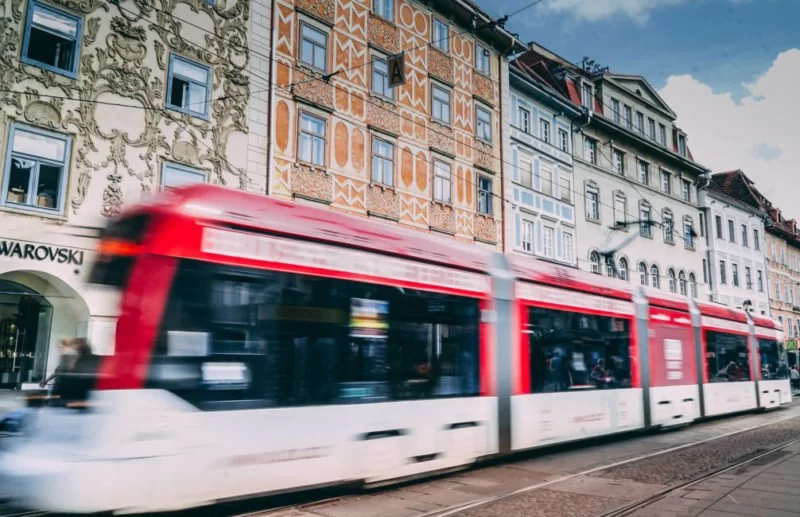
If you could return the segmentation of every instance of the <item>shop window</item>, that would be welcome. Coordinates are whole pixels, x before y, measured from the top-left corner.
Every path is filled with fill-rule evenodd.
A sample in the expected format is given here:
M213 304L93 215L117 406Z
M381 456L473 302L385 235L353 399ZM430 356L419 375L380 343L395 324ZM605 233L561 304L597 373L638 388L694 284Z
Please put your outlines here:
M187 185L199 183L205 183L207 180L207 174L205 171L168 162L164 162L162 166L161 184L164 189L171 189L181 187Z
M78 73L81 38L83 31L81 19L35 1L30 3L26 23L22 52L22 61L29 64L76 79Z
M171 53L170 59L167 95L167 107L171 109L202 118L208 118L211 87L211 72L209 67L191 61Z
M155 356L149 370L148 387L170 390L203 410L215 410L302 406L470 396L479 395L478 301L470 298L289 273L217 266L193 261L181 262L157 340Z
M532 393L538 393L598 389L631 388L630 327L630 320L543 308L528 308L529 322L527 332L530 350L531 379Z
M711 382L727 382L750 381L749 355L747 345L747 337L743 335L733 334L714 331L706 331L706 359L708 377Z
M12 124L10 131L3 184L2 202L5 206L53 213L63 213L64 203L71 143L71 139L63 135L27 126Z

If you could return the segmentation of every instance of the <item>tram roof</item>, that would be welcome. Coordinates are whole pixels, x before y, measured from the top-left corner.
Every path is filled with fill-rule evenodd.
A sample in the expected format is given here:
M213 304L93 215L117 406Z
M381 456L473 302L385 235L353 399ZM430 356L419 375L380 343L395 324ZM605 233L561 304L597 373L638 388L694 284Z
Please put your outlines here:
M690 312L690 306L688 298L652 287L642 287L642 290L650 305L662 308L677 310L685 312Z
M752 320L756 326L765 328L774 329L781 329L781 327L774 321L770 318L764 316L756 315L751 315Z
M745 323L748 321L745 312L732 309L726 306L704 302L697 302L697 305L702 315L728 320Z
M625 300L632 300L633 296L629 283L618 279L614 279L604 276L538 259L516 256L509 256L509 262L513 271L519 279L547 285Z

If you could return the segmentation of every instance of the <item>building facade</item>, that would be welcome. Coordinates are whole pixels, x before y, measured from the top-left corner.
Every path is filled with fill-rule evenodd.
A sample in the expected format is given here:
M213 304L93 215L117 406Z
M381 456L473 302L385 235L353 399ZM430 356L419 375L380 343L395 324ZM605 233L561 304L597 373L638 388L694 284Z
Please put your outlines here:
M705 251L703 215L697 206L697 179L709 171L694 161L688 147L686 135L675 126L676 115L643 77L616 74L586 66L578 67L537 45L521 59L527 66L552 80L563 96L582 108L584 115L576 124L572 142L577 205L577 254L579 267L596 273L609 275L682 294L698 296L706 290L702 280L702 263Z
M737 309L747 308L756 314L770 316L767 271L764 252L765 248L765 220L767 216L753 190L754 186L741 170L711 175L709 185L699 193L700 205L706 209L707 228L705 232L708 245L707 258L704 263L703 274L710 287L710 300Z
M271 195L354 214L502 249L503 206L501 202L501 80L507 73L506 53L514 51L520 43L472 4L442 1L423 3L412 0L375 0L366 4L349 0L276 0L275 49L272 121L274 129L269 185ZM387 57L404 51L406 84L390 88Z
M786 220L778 209L769 205L769 217L766 229L766 259L769 282L769 301L772 317L780 321L784 326L785 347L790 365L800 365L797 342L800 335L800 234L795 220Z
M0 22L0 76L5 89L0 95L0 140L2 147L2 189L0 197L0 388L33 386L57 365L57 343L62 338L89 337L98 353L112 352L117 302L115 294L85 285L99 229L127 203L140 200L161 189L201 180L266 193L270 3L265 0L236 0L222 4L200 0L153 3L50 0L7 1Z
M580 116L580 110L563 98L532 70L515 61L510 67L510 107L504 120L504 136L509 139L510 163L504 168L506 200L509 206L507 226L506 251L554 261L577 267L577 244L572 145L572 120Z

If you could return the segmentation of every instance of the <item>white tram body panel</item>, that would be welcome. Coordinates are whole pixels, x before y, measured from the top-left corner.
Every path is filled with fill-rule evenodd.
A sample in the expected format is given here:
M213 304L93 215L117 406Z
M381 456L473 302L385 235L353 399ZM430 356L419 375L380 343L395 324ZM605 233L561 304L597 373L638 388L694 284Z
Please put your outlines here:
M609 389L518 395L512 397L512 450L520 450L618 433L632 431L644 428L644 419L642 389L637 388Z
M777 407L791 403L792 397L791 387L789 379L779 379L777 380L763 380L758 382L759 400L759 406L766 409Z
M690 385L666 386L651 387L649 391L650 398L651 420L653 426L667 427L688 424L701 417L699 397L699 390L696 384Z
M705 405L705 416L715 416L746 411L758 408L756 397L756 383L753 381L746 382L731 382L709 383L703 385L703 389Z

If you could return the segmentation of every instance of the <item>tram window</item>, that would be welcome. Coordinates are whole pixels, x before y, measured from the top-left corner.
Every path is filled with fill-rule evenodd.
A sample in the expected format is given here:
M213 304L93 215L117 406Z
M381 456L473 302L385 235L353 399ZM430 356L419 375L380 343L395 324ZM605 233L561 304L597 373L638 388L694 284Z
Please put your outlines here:
M479 395L478 344L479 309L477 300L413 290L279 272L236 269L184 260L179 269L162 324L150 378L152 387L164 387L205 409L223 409L373 402L453 396ZM207 335L207 353L170 356L169 341L177 336L201 349L199 334ZM180 384L176 386L159 365L181 363ZM209 370L215 374L211 382L206 378Z
M747 337L742 335L711 331L706 331L706 364L709 382L732 382L747 381L751 380L750 373L749 357L747 345Z
M779 347L777 341L768 339L758 339L760 366L760 380L766 380L787 379L790 375L789 369L785 362L781 361Z
M539 308L529 308L529 325L526 331L529 337L532 393L540 393L602 388L609 389L631 387L630 336L630 322L626 319Z
M151 219L146 215L135 215L121 220L111 224L102 232L100 248L98 257L91 270L89 281L93 283L108 285L116 287L121 287L125 285L136 256L130 252L130 247L141 243Z

